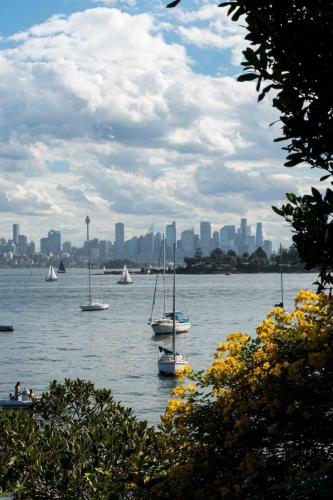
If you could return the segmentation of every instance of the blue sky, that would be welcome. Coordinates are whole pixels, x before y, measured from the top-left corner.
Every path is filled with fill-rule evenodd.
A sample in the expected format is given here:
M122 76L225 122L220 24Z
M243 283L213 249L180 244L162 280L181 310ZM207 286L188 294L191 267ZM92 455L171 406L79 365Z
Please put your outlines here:
M84 216L89 213L93 222L94 236L113 240L115 221L125 222L127 237L145 232L153 222L156 230L161 230L174 218L179 231L194 226L197 230L200 220L210 220L215 231L225 224L238 224L241 217L247 217L252 227L258 221L263 222L266 237L287 244L290 240L290 231L272 211L270 206L280 204L288 190L303 194L313 182L314 173L302 168L284 169L281 145L273 144L273 138L280 135L279 124L269 128L269 124L277 119L268 99L258 105L252 82L238 83L236 79L241 70L241 53L244 47L244 28L230 21L224 10L209 2L182 1L181 7L170 10L161 1L73 0L0 0L0 199L0 235L7 235L12 223L20 223L21 231L37 241L49 228L60 229L64 238L80 244L84 236Z

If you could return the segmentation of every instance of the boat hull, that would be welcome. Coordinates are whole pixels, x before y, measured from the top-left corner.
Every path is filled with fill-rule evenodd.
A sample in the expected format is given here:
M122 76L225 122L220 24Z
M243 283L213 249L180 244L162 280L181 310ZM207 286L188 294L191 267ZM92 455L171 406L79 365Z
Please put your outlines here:
M179 371L183 371L187 365L188 367L188 363L181 354L176 356L167 354L163 354L158 361L158 369L160 374L165 375L169 375L174 376Z
M172 334L173 332L173 321L171 320L165 320L161 319L163 320L157 320L152 322L151 325L155 335ZM180 322L176 321L176 333L182 333L186 332L190 329L191 325L190 322Z
M6 399L1 399L0 402L0 408L19 409L27 409L32 405L32 401L28 400L29 401L9 400L11 399L5 400Z
M118 281L117 284L126 285L132 285L133 284L132 280L131 282L128 282Z
M13 332L14 330L14 329L13 325L0 325L0 332Z
M96 311L105 310L109 308L109 304L96 302L95 303L87 304L81 304L80 307L82 311Z

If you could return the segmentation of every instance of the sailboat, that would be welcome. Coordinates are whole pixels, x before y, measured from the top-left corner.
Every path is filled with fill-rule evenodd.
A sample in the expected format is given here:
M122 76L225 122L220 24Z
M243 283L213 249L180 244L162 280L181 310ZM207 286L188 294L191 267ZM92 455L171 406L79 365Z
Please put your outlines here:
M125 284L125 285L129 284L133 284L133 282L131 278L128 270L126 265L125 263L120 280L116 283L121 284Z
M66 270L63 260L60 260L58 271L58 273L66 273Z
M176 333L181 333L185 332L189 330L191 326L189 319L184 317L183 313L179 311L166 312L165 303L166 292L165 279L165 257L166 253L165 248L165 238L163 235L163 298L164 296L163 305L163 314L161 318L157 319L153 319L153 311L155 303L158 275L158 273L156 277L151 316L149 320L148 324L150 324L153 330L155 335L172 334L174 327L174 321L175 323ZM174 275L175 273L175 261L174 263Z
M48 272L48 276L44 279L49 282L57 281L57 275L53 266L51 265L50 264Z
M95 300L92 299L91 286L91 273L90 250L89 229L90 219L88 215L85 220L85 222L87 226L87 232L88 254L88 280L89 294L89 298L88 303L82 304L80 306L81 310L84 311L95 311L104 310L109 308L109 304L105 303L101 301Z
M175 252L175 243L174 246L174 260L173 283L173 305L172 328L172 332L173 336L172 341L172 350L159 346L159 350L158 369L160 374L167 375L176 375L177 371L182 371L187 365L188 367L188 362L182 354L176 352L176 320L175 297L176 289L175 285L176 277Z

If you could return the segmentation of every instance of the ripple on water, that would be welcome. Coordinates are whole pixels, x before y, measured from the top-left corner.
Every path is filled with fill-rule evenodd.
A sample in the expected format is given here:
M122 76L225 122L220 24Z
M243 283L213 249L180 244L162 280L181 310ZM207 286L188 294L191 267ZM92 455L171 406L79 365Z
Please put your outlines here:
M6 293L1 296L0 315L2 323L14 324L15 332L10 336L0 336L0 397L7 395L13 388L17 380L21 380L38 392L46 390L50 380L62 381L65 377L90 379L98 387L110 387L116 400L121 400L133 408L139 417L147 418L150 423L158 423L177 381L157 374L157 345L171 346L171 336L154 337L147 322L151 309L151 304L155 283L155 276L136 276L132 288L124 289L115 285L115 278L102 276L92 276L92 287L96 297L109 302L111 308L105 312L83 313L78 307L87 295L87 274L85 269L71 269L53 286L49 286L44 280L46 269L34 269L32 273L24 269L0 269L0 281ZM177 350L185 353L193 369L203 369L211 364L217 344L231 331L239 330L254 335L257 325L280 299L280 276L276 274L266 275L177 275L177 289L176 306L190 315L192 327L188 334L177 335ZM311 288L316 276L309 274L289 274L284 277L286 309L292 309L296 289ZM158 292L155 311L160 314L162 306L162 292ZM171 304L170 281L167 280L167 309Z

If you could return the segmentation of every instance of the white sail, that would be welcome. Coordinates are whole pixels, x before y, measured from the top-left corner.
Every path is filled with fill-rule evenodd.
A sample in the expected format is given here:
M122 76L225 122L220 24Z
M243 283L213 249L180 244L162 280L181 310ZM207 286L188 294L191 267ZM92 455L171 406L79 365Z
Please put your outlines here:
M53 280L57 280L57 275L55 270L53 266L51 266L51 277Z
M117 282L120 284L129 284L133 283L133 282L130 276L129 272L127 268L127 266L125 263L120 280Z
M57 281L57 275L55 271L55 270L51 264L49 267L48 274L49 275L45 278L47 282L48 281Z

